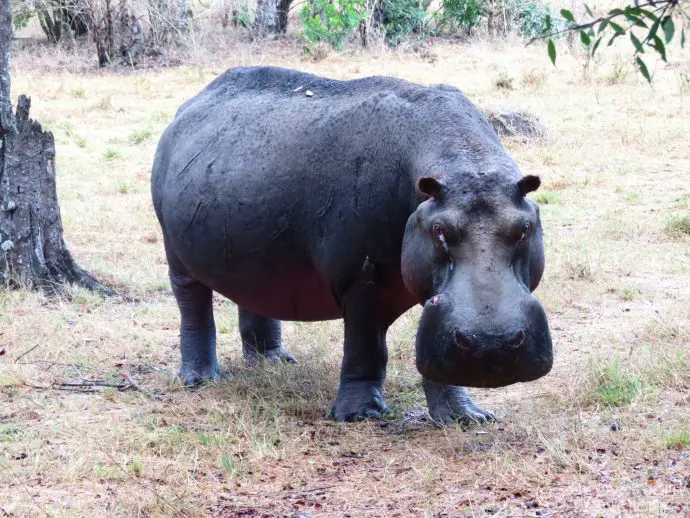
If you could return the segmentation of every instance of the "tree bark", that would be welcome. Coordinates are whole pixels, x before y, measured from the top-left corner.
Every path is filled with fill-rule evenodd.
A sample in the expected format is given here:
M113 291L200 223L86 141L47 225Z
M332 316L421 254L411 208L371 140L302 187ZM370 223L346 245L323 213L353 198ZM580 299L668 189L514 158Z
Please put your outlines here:
M284 35L287 31L289 10L293 0L277 0L277 13L276 24L275 31Z
M257 38L262 38L276 33L277 21L277 0L258 0L254 25L254 33Z
M7 1L0 3L0 282L7 287L18 287L41 290L49 294L60 292L65 283L75 283L107 295L114 295L113 291L101 284L75 263L63 239L63 231L55 181L55 149L53 135L42 130L40 124L29 119L30 99L20 95L15 116L10 101L9 50L12 37L11 7Z

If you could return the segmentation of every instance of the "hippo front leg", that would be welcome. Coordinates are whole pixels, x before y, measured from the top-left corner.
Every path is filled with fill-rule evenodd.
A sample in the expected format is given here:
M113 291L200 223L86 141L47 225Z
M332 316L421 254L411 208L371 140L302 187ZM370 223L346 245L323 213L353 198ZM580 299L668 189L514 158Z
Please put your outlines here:
M379 316L380 303L378 305L375 289L369 285L357 284L346 295L343 301L344 307L344 324L345 328L344 353L341 369L340 384L336 399L330 413L331 418L340 421L356 421L366 419L377 419L390 410L383 400L383 385L385 378L387 359L387 351L385 339L388 326Z
M244 360L250 365L256 365L261 359L265 359L297 363L296 359L282 346L281 333L281 322L276 320L261 316L239 306L238 311L240 332L242 340Z
M494 414L475 405L463 387L443 384L431 381L425 378L423 384L430 416L438 424L445 425L456 423L467 425L496 420Z

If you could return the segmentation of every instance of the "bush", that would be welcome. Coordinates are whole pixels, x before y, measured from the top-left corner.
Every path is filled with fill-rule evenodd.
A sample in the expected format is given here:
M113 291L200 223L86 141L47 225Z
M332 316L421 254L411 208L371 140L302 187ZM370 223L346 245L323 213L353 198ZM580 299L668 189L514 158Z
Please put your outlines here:
M545 32L547 27L545 21L547 15L555 16L546 5L540 2L529 1L513 0L510 4L511 17L515 22L515 28L520 35L529 38L542 36Z
M366 7L366 0L309 0L302 8L300 15L303 25L302 37L313 44L324 41L329 43L334 49L341 49L344 43L355 31L361 22L369 16Z
M440 14L438 22L439 29L445 32L455 33L461 30L469 34L472 30L478 26L489 13L485 0L443 0L443 8Z
M424 31L426 23L428 17L427 10L430 0L422 2L418 0L384 0L382 5L384 13L384 25L386 37L389 44L396 45L407 38L412 33L420 33Z

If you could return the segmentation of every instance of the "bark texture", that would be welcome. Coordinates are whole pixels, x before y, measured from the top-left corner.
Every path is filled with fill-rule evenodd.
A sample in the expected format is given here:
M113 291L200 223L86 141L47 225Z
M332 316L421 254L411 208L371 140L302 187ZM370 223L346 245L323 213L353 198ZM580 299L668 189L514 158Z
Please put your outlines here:
M254 33L257 38L262 38L276 33L276 27L278 14L277 11L277 0L257 0L256 16L254 26Z
M43 131L40 124L29 119L30 99L20 95L14 120L15 131L5 132L1 140L0 159L0 280L12 287L22 287L41 290L50 294L56 293L67 283L74 283L108 295L113 294L112 290L102 285L75 263L63 239L63 230L55 180L55 147L52 133Z
M16 114L12 113L10 94L9 60L12 35L11 6L9 0L2 0L0 4L0 284L6 287L23 287L42 290L50 294L58 292L65 283L75 283L108 295L115 294L112 290L102 285L75 263L63 239L63 231L55 181L55 150L53 134L42 130L40 124L29 119L30 99L24 96L19 97Z

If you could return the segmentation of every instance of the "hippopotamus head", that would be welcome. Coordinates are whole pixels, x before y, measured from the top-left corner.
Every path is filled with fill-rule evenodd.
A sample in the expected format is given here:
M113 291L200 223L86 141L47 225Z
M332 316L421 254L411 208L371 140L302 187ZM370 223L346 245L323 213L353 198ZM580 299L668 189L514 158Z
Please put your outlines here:
M417 188L424 199L408 219L404 235L401 264L404 283L424 307L416 339L416 361L418 370L425 378L445 384L484 387L496 387L538 379L548 373L552 366L552 344L546 315L540 303L531 293L539 284L544 268L543 240L538 206L524 195L539 188L540 180L535 176L521 176L517 171L514 175L495 175L479 174L455 183L444 177L424 176L417 181Z

